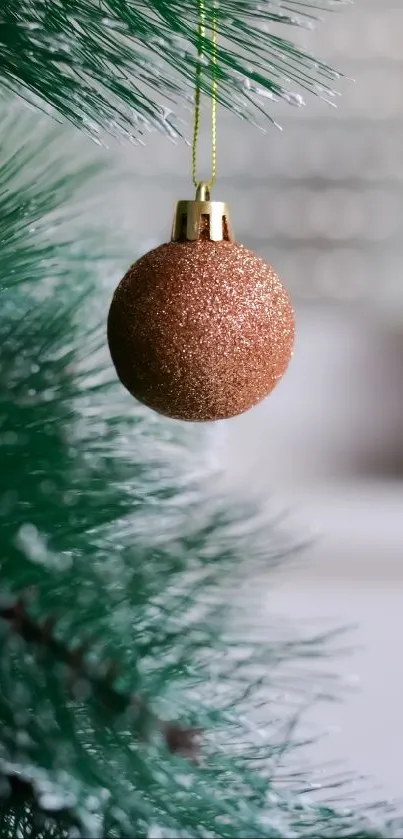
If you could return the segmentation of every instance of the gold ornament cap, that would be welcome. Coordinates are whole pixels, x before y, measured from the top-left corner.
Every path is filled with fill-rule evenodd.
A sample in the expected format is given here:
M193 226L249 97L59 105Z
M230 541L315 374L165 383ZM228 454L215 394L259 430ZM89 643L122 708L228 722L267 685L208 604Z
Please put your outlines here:
M233 238L228 207L225 202L211 201L209 184L201 183L197 187L195 200L182 200L177 203L173 223L171 241L176 242L211 241L215 242L224 241L233 242Z

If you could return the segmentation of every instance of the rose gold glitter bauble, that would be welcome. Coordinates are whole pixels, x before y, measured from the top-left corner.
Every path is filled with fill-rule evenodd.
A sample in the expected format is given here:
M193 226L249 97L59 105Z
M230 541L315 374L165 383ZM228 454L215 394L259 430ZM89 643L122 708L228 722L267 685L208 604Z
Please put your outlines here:
M248 249L230 239L229 224L221 203L218 210L222 234L216 233L216 241L211 238L217 228L216 202L196 201L178 207L173 236L180 240L166 243L146 254L130 268L115 291L108 317L108 339L111 355L120 380L135 398L161 414L182 420L205 421L228 418L242 413L258 403L271 392L284 373L291 358L294 339L294 316L289 298L274 270ZM192 210L196 210L196 223L192 215Z

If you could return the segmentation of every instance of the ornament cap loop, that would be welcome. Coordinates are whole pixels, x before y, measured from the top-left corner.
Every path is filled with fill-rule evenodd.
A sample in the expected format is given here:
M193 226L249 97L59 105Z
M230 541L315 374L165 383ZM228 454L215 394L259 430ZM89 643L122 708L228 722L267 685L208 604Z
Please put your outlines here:
M197 187L196 192L196 196L195 200L203 202L210 202L210 185L204 182L200 182Z
M211 201L210 196L210 184L201 181L197 187L195 200L182 200L177 203L173 223L171 241L177 242L194 241L233 241L233 238L228 207L225 202Z

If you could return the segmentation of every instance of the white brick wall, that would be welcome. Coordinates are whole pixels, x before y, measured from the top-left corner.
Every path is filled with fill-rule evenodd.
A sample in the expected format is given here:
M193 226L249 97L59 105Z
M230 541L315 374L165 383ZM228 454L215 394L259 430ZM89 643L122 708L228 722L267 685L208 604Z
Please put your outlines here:
M310 96L305 107L297 108L281 103L272 105L271 113L283 127L282 133L268 125L265 134L223 112L219 121L219 178L214 195L229 200L238 237L278 267L294 294L303 299L321 298L360 301L403 322L403 63L403 7L400 0L359 0L355 6L346 6L342 12L326 14L315 32L283 28L281 32L356 80L337 83L342 96L336 100L338 110ZM152 136L144 149L119 149L123 165L134 173L126 201L133 239L147 244L163 240L169 232L171 209L176 198L191 194L189 175L190 160L188 150L181 142L176 146L160 136ZM209 141L205 126L201 159L208 166Z

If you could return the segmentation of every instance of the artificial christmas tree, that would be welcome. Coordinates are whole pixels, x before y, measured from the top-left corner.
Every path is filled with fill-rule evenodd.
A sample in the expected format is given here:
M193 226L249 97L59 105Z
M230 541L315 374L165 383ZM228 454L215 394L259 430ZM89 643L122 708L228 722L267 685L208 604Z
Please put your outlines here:
M279 633L263 643L244 618L237 591L245 579L280 560L287 551L274 527L263 526L256 511L233 509L213 494L214 474L201 470L183 429L130 404L116 381L105 351L108 294L101 291L104 271L120 276L129 256L115 232L98 228L87 196L101 194L107 177L107 152L77 137L77 128L102 139L105 129L138 138L151 127L178 131L163 103L189 92L194 81L197 7L164 0L149 2L74 0L13 0L0 10L2 104L1 229L0 484L1 570L0 733L0 831L2 837L257 836L391 836L400 831L384 815L375 830L366 816L305 800L310 778L290 774L285 785L279 767L294 753L293 720L317 686L292 676L292 664L325 651L326 639L291 641ZM220 102L235 109L256 103L256 87L289 98L285 77L296 78L313 90L316 77L331 75L327 68L263 29L261 23L294 22L311 7L288 0L266 8L249 0L223 0L215 6L226 46L219 50ZM290 710L278 715L284 683L296 699Z

